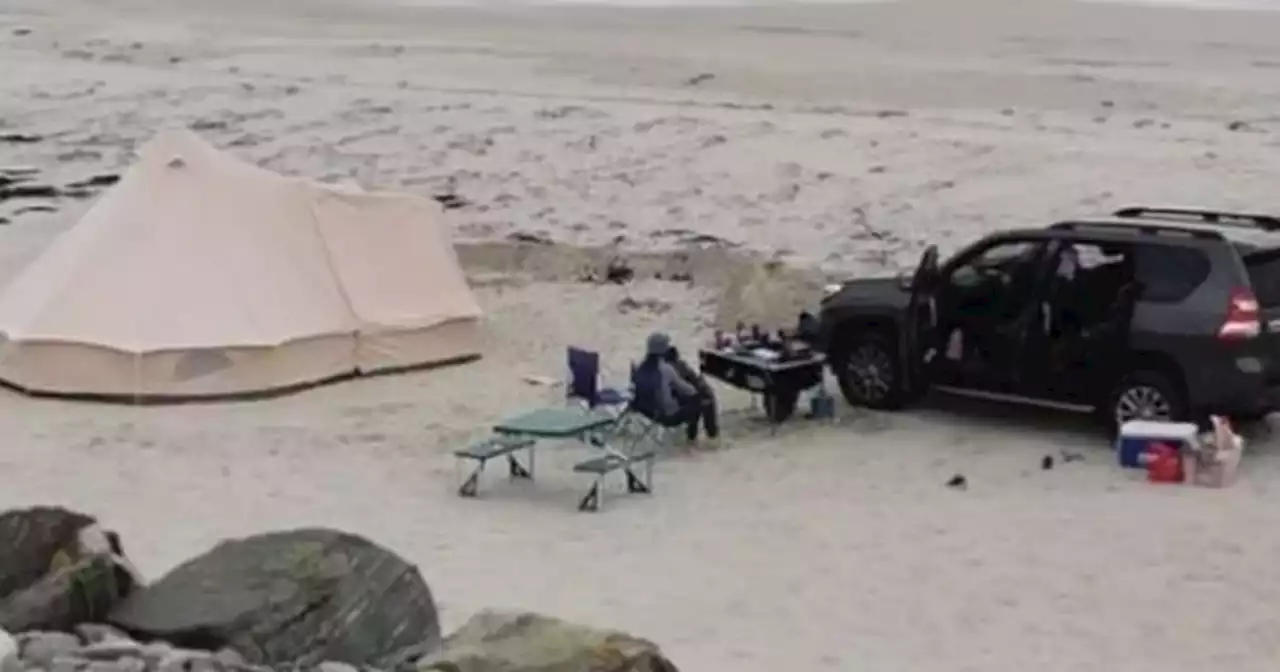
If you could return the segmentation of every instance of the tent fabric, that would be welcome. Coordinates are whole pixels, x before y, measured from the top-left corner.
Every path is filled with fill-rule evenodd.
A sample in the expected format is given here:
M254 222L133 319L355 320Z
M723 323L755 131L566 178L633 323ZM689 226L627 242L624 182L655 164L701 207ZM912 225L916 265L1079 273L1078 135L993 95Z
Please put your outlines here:
M481 311L468 286L442 220L441 208L433 201L409 195L368 193L326 186L273 173L219 151L189 131L165 131L144 147L137 163L80 219L0 293L0 381L31 392L92 396L155 397L231 396L294 387L355 374L427 365L477 356Z

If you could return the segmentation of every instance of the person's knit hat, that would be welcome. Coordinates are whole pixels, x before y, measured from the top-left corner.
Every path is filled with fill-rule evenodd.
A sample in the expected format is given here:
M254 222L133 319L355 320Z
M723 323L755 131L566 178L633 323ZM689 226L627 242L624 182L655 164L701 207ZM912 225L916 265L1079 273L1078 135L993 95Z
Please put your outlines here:
M646 343L646 351L647 355L663 356L671 349L671 340L669 336L662 332L653 332L648 337Z

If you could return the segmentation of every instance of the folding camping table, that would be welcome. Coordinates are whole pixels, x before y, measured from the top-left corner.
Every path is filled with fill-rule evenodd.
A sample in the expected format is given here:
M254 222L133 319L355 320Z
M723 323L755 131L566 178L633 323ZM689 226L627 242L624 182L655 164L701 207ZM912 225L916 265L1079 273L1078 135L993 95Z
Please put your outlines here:
M764 397L764 405L771 432L776 432L777 426L790 417L793 413L801 393L822 384L826 359L821 353L813 353L797 359L785 360L770 360L755 356L748 352L737 352L726 350L702 349L699 353L701 374L719 380L733 387Z
M651 493L653 452L625 453L617 450L609 443L619 419L601 408L594 410L576 407L538 409L501 421L493 427L493 432L503 444L520 446L512 450L529 450L528 467L519 465L511 454L507 453L508 459L513 462L511 472L513 477L533 479L537 440L575 440L601 452L601 455L574 465L575 472L593 475L592 487L579 503L579 510L598 510L602 502L604 479L607 474L620 470L626 474L629 493ZM460 459L470 458L479 462L471 478L477 478L484 465L484 460L461 452L457 454ZM635 465L643 466L644 478L632 470Z

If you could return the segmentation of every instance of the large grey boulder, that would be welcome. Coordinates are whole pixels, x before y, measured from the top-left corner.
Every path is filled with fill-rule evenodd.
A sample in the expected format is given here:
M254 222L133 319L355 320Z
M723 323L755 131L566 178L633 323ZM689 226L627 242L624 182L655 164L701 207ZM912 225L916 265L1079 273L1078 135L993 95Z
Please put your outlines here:
M417 661L417 672L679 672L653 642L616 631L596 629L533 613L488 610L474 616L456 632L447 638L440 650Z
M140 582L137 573L124 555L117 535L100 527L93 517L58 507L34 507L0 513L0 590L0 627L14 633L35 630L68 630L80 623L98 621Z
M93 517L58 507L34 507L0 512L0 544L5 549L0 555L0 599L28 587L47 574L54 557L58 552L74 545L81 530L97 523Z
M211 650L229 647L253 664L314 666L326 660L360 665L374 664L412 646L429 651L439 643L440 635L436 606L428 586L414 566L365 538L329 529L301 529L223 541L204 554L186 562L147 587L136 592L108 616L109 622L141 640L164 640L181 647Z
M0 672L21 672L22 666L19 656L19 649L16 640L5 631L0 628Z

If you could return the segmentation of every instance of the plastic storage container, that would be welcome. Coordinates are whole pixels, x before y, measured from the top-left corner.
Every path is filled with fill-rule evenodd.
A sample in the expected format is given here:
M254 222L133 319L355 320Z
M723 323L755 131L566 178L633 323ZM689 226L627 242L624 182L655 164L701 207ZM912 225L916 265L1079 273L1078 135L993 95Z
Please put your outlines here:
M1197 456L1185 461L1187 482L1206 487L1221 488L1229 486L1236 481L1242 451L1238 449L1221 452L1216 460L1208 461Z
M1236 434L1228 421L1220 417L1213 417L1214 433L1203 440L1199 450L1193 452L1185 461L1187 481L1196 485L1219 488L1230 486L1236 479L1244 445L1244 439Z
M1153 442L1160 442L1174 445L1183 450L1193 447L1198 441L1198 426L1193 423L1175 423L1137 420L1124 423L1121 427L1116 440L1116 450L1120 465L1127 468L1143 468L1140 457Z

